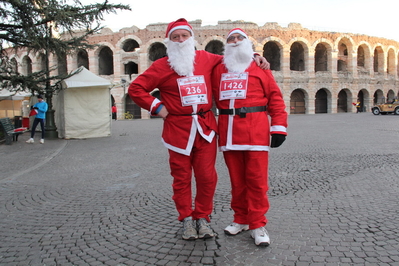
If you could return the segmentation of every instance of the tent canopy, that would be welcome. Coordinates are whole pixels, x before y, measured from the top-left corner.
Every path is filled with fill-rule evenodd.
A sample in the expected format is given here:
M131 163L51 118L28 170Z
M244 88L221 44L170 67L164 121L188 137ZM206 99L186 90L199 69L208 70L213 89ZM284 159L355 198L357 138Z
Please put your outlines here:
M80 72L66 79L62 82L64 88L73 88L92 87L96 87L101 86L110 87L112 83L108 80L98 76L86 69L85 67L81 66L81 67L74 71L73 73Z
M1 89L0 92L0 100L22 100L26 98L24 97L30 97L31 95L31 93L26 92L22 91L16 92L12 92L6 89Z

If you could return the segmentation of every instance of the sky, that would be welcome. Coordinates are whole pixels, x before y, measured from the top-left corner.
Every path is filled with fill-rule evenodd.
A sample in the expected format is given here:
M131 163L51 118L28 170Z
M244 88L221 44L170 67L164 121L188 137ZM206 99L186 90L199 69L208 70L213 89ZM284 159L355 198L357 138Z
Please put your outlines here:
M218 21L229 20L242 20L255 23L261 26L268 22L276 22L283 27L287 27L290 22L299 23L305 28L310 30L329 31L345 33L362 34L394 40L399 42L398 0L275 0L195 0L177 0L173 1L157 0L109 0L110 3L116 4L120 3L130 5L132 11L120 11L116 14L106 15L101 24L116 32L125 27L136 26L143 30L147 25L159 22L168 23L179 18L185 18L189 21L202 19L202 26L211 25L217 25ZM93 3L93 0L80 0L84 4ZM103 0L94 0L98 3Z

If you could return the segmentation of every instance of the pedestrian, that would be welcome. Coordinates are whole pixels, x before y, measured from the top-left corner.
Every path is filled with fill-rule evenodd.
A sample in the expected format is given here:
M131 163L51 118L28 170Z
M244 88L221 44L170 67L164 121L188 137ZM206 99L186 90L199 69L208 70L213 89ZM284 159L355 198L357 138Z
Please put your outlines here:
M48 109L48 105L44 100L42 95L37 95L38 102L30 108L34 111L30 113L36 114L35 115L31 131L31 138L26 141L26 143L34 143L34 137L37 125L40 124L41 130L41 136L40 143L42 144L44 143L45 129L45 123L46 113Z
M217 148L215 137L217 129L216 119L211 109L212 105L211 74L215 66L221 62L222 56L195 49L194 33L192 27L186 20L182 18L168 24L166 31L165 41L167 48L167 56L157 60L143 73L136 78L129 86L128 92L133 101L142 108L149 110L152 115L158 115L164 119L164 125L162 135L162 141L165 147L168 148L170 169L173 177L173 198L178 214L178 220L183 222L183 231L182 238L186 240L193 240L199 238L210 238L216 236L210 225L210 218L213 208L213 199L217 182L217 175L215 167ZM192 176L194 172L196 187L196 193L193 205L192 194ZM157 87L161 94L162 102L150 94Z
M356 111L357 109L356 113L360 113L361 111L361 102L359 101L357 101L356 106Z
M218 126L219 136L218 140L219 148L223 153L230 177L232 189L232 195L231 206L234 212L234 218L232 223L223 230L229 235L236 235L242 231L251 230L250 234L256 245L266 246L270 244L269 235L265 227L267 223L266 214L269 208L269 203L267 195L268 185L268 153L271 148L279 147L285 140L287 133L287 116L286 107L280 90L270 70L262 70L253 63L252 56L252 44L247 35L241 28L235 28L228 33L223 62L216 67L213 73L213 90L216 104L219 110Z
M113 104L111 109L112 115L112 120L113 118L116 122L117 118L117 108L115 104Z

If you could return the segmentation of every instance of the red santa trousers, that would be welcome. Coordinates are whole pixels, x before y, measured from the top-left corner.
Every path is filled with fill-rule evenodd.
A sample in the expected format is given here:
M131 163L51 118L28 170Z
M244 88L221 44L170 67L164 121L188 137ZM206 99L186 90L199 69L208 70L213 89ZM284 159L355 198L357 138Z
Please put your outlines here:
M202 218L206 218L209 223L210 221L209 215L213 212L213 200L217 182L217 175L215 165L217 150L217 145L215 137L211 143L208 142L197 133L190 156L188 156L169 150L170 159L169 160L171 170L171 174L174 178L173 183L173 198L179 215L178 220L181 221L185 218L191 216L195 220ZM193 209L192 198L192 176L193 172L195 179L196 193Z
M250 230L265 226L267 222L266 216L265 216L269 208L269 203L267 194L268 186L268 151L225 151L223 153L225 161L229 171L232 190L232 195L231 206L234 212L234 222L241 224L248 224Z

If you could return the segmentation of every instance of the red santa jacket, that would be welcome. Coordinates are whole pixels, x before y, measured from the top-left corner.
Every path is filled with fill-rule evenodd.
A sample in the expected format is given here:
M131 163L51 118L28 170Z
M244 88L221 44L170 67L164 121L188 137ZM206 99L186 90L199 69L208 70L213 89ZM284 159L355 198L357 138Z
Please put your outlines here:
M194 75L203 75L208 90L207 97L208 103L189 106L183 106L181 100L177 82L177 78L182 78L172 69L167 61L167 57L159 59L152 64L147 70L136 78L129 86L128 92L133 101L141 107L154 113L161 103L166 107L169 113L164 122L162 137L162 141L167 148L182 154L189 155L197 132L210 143L213 139L217 130L216 120L212 111L210 111L212 106L212 94L211 75L214 67L221 62L222 57L205 51L196 51L194 67ZM161 101L149 94L155 89L159 89L162 101ZM194 113L201 113L198 115L190 115Z
M266 106L268 111L247 113L245 118L238 115L230 115L220 114L218 118L219 149L223 151L230 150L244 150L265 151L269 151L270 135L273 133L287 135L286 129L287 127L287 113L285 110L285 105L281 91L274 79L270 70L262 70L253 62L245 72L249 72L247 95L245 99L235 99L219 100L220 94L219 88L220 84L221 74L228 72L224 64L219 64L213 73L213 90L216 104L219 109L229 109L247 107ZM268 114L271 118L270 125Z

